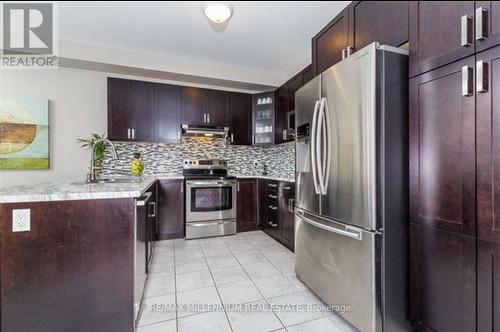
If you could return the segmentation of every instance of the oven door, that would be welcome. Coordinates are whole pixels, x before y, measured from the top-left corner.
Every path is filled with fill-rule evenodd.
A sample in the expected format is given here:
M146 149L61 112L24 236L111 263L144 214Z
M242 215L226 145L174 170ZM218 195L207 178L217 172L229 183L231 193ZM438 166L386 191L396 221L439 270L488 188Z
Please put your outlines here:
M215 220L232 219L236 219L236 181L222 180L188 180L186 183L186 222L191 222Z

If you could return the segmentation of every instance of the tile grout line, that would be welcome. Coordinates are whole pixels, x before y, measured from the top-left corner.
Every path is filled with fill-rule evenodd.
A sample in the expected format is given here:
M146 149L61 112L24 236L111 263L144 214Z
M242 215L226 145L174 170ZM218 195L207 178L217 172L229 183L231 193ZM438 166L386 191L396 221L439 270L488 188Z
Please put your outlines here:
M223 308L224 314L229 325L231 331L234 331L228 315L224 306L225 305L220 294L216 283L212 273L210 265L209 266L207 258L203 249L204 248L200 245L202 253L206 263L217 293L221 304L223 305ZM232 253L228 247L226 245L222 239L223 245Z

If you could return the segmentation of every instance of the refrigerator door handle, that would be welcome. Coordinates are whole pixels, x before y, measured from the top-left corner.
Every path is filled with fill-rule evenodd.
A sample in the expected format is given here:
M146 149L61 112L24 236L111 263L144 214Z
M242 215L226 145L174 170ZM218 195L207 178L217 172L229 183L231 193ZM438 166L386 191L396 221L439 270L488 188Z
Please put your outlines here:
M326 150L324 154L323 167L323 181L322 194L325 195L327 194L330 173L331 163L331 148L332 144L331 127L329 114L328 109L328 105L327 98L323 97L321 101L321 108L323 115L324 134L325 133L324 140L325 138L324 146Z
M318 120L315 145L316 149L316 166L318 174L319 182L320 194L323 195L324 189L324 176L326 169L325 170L326 165L324 164L323 160L326 150L326 145L324 142L324 136L326 135L325 131L324 122L324 115L323 111L324 103L323 97L320 101L320 105L318 115Z
M318 222L310 219L303 214L298 214L299 217L305 222L310 225L324 230L333 233L360 241L362 241L362 230L358 229L358 228L346 225L344 229L340 229L329 226L323 223Z
M314 186L316 194L321 194L318 181L317 167L316 144L317 144L316 140L316 136L318 116L318 112L320 104L320 100L316 100L314 108L313 117L312 128L310 137L311 145L311 165L313 177Z

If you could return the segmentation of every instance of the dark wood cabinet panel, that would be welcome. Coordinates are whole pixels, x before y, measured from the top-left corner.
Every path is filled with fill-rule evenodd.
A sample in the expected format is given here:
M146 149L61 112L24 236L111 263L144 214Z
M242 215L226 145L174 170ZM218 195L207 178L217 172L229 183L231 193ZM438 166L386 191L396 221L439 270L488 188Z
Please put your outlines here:
M295 221L293 209L294 209L295 189L293 183L285 182L280 182L280 188L279 213L281 228L281 240L290 250L294 251L295 229Z
M77 332L96 331L134 331L133 310L134 266L134 199L104 199L100 200L68 201L10 204L0 204L0 284L1 320L0 331L73 331ZM31 230L27 232L12 233L12 209L31 209Z
M348 7L339 14L325 27L316 35L312 38L312 65L313 71L316 76L336 63L342 60L342 50L346 48L349 44L349 22Z
M313 72L312 65L310 65L303 69L302 74L302 85L304 85L314 78L315 76Z
M482 18L483 34L484 38L481 38L479 32L475 30L476 36L476 51L481 51L486 49L500 44L500 3L497 1L475 1L476 9L482 8ZM478 16L474 17L477 21ZM481 39L477 39L479 37Z
M267 210L267 180L263 179L259 179L257 180L258 194L258 210L259 216L258 214L259 225L262 229L263 228L267 227L267 215L268 217Z
M237 232L252 231L258 229L257 188L257 183L255 179L239 179L237 189Z
M478 241L477 266L477 331L481 332L500 331L500 296L498 296L500 289L500 244L483 241Z
M482 240L491 241L500 243L500 217L499 213L500 209L500 100L494 92L500 87L500 47L496 47L477 54L476 61L482 61L487 67L483 68L486 86L486 89L482 92L476 92L477 132L477 198L478 238Z
M371 43L376 42L393 46L398 46L407 42L409 37L408 33L409 1L358 1L351 4L349 8L349 25L350 23L349 34L350 40L349 45L355 48L353 50L358 50Z
M208 124L213 125L228 127L229 125L229 99L228 92L219 90L205 90L205 111L207 114L207 120Z
M131 98L130 123L133 131L132 134L132 140L140 142L152 142L156 141L155 120L155 116L153 104L154 98L154 86L151 82L131 81Z
M229 97L230 129L230 138L231 144L238 145L252 145L252 95L241 93L230 93Z
M205 104L206 97L205 96L206 90L198 88L190 87L181 87L182 101L182 120L183 124L205 124L205 115L206 111Z
M411 283L411 312L412 320L418 330L425 331L453 332L458 331L475 331L476 327L476 243L475 238L415 225L411 225L410 229L411 245L411 271L410 275Z
M283 135L283 131L287 128L287 123L286 114L288 111L288 86L285 84L278 88L275 92L275 103L276 101L275 109L274 130L275 136L274 143L278 144L286 142Z
M159 203L158 210L158 214L159 232L158 239L162 240L178 238L183 238L185 230L184 213L184 180L160 180L158 184L158 199Z
M453 232L474 236L476 227L475 216L475 98L471 96L462 96L462 66L474 67L474 56L415 78L410 81L410 203L411 222L434 227Z
M475 53L473 34L474 1L410 1L410 8L409 40L410 44L410 77L466 57ZM470 36L471 46L461 46L461 20L464 15L471 17L469 24L470 28Z
M162 84L154 84L154 103L156 118L156 123L157 141L165 143L176 143L180 141L181 121L182 114L181 111L181 86Z
M288 97L287 106L287 110L292 112L295 108L295 93L303 84L303 79L302 72L300 72L300 73L291 78L287 83L287 99Z
M126 141L130 138L128 135L131 128L129 123L131 102L131 80L113 78L109 77L107 81L107 91L108 103L107 107L108 109L107 118L108 138L115 141Z

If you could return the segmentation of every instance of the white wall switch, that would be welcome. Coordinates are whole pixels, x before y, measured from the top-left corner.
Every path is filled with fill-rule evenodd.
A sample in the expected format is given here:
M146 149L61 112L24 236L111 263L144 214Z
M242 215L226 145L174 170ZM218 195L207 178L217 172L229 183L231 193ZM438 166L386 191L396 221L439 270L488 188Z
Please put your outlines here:
M12 231L15 232L21 232L30 231L30 221L31 213L30 209L15 209L13 210L12 211Z

